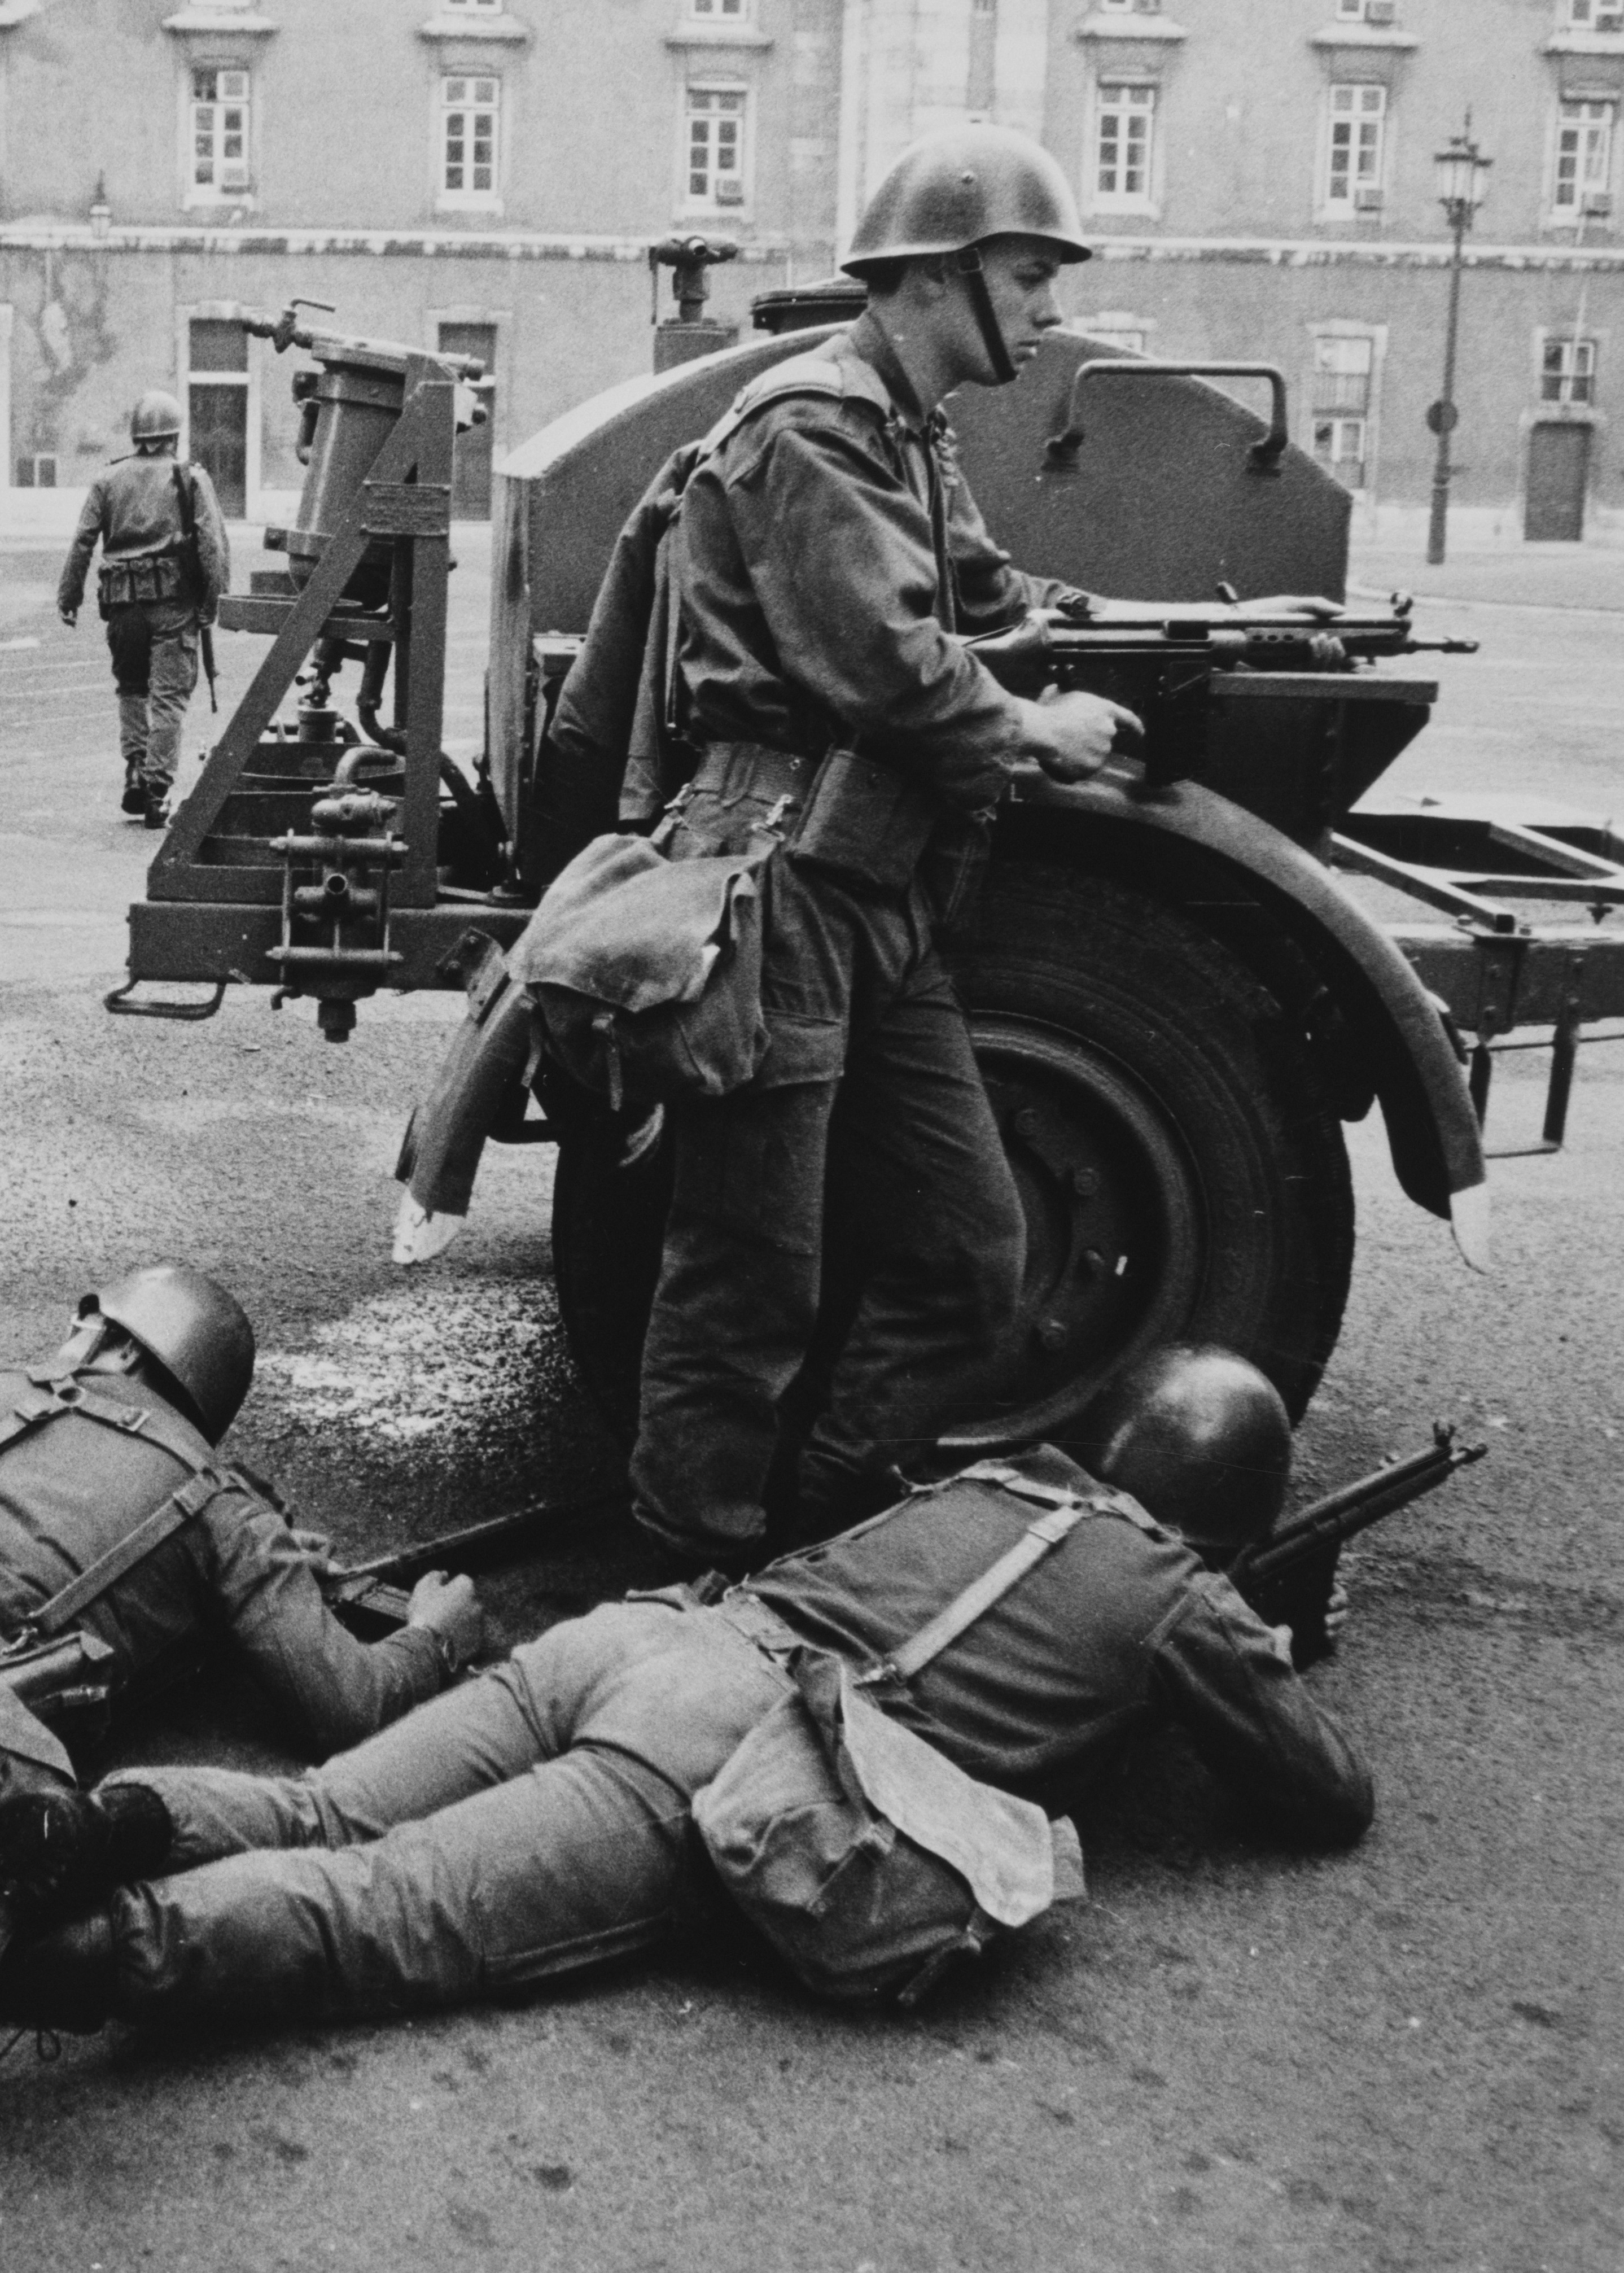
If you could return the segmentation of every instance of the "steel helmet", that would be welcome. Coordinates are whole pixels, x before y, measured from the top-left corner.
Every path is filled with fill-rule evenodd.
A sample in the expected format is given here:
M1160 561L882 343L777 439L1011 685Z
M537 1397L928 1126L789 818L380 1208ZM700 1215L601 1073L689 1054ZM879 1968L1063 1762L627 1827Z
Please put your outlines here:
M95 1312L120 1327L168 1374L184 1395L190 1412L211 1443L218 1444L239 1409L252 1378L256 1344L250 1320L234 1296L203 1272L180 1263L162 1263L135 1270L100 1291L84 1295L78 1309L80 1318Z
M1090 259L1070 183L1058 161L1032 139L1009 128L984 124L954 126L926 136L902 151L878 187L859 220L843 269L863 277L879 262L963 252L992 238L1009 235L1044 238L1066 263Z
M130 430L131 440L137 443L178 438L183 427L183 416L180 404L174 397L161 390L150 388L140 396L132 413Z
M1215 1565L1223 1565L1270 1529L1283 1503L1291 1462L1291 1425L1279 1392L1257 1368L1236 1354L1215 1345L1165 1346L1128 1369L1085 1415L1080 1433L1083 1455L1095 1474L1135 1497L1156 1519L1179 1531Z

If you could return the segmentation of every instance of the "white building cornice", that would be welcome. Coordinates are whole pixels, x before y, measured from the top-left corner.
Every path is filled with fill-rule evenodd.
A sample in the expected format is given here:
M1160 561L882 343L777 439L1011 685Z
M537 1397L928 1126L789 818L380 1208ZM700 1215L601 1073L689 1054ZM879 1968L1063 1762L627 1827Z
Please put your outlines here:
M281 26L273 19L256 11L199 4L183 7L178 12L163 19L163 29L179 36L216 36L226 34L263 36L275 33Z
M1549 54L1571 54L1624 60L1624 34L1604 33L1580 27L1569 27L1553 33L1542 44L1542 52Z
M749 25L737 25L686 23L664 36L664 44L670 49L725 50L729 49L768 50L775 44L771 36Z
M418 35L426 41L473 42L514 45L528 44L533 36L529 26L504 13L475 15L468 11L442 10L419 26Z
M1345 49L1409 51L1419 46L1417 36L1399 29L1359 22L1333 25L1310 35L1310 44L1317 49Z
M477 231L371 229L321 227L289 229L191 225L123 225L97 236L87 222L41 215L0 226L0 251L91 251L118 255L188 253L227 258L347 255L456 259L612 261L647 266L648 235L633 237L505 229ZM789 235L775 231L754 236L740 244L739 258L747 263L782 262L792 248Z
M1074 37L1080 41L1146 44L1175 44L1184 41L1188 36L1185 28L1171 19L1159 14L1095 11L1075 27Z

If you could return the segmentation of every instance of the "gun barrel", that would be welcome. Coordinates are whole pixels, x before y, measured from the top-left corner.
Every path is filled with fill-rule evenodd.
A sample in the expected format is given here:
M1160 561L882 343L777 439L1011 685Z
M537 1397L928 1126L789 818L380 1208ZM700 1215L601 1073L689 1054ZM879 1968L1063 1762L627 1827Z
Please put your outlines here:
M1441 1432L1437 1442L1425 1451L1389 1465L1316 1502L1246 1559L1240 1575L1247 1584L1255 1585L1277 1577L1298 1563L1358 1534L1438 1487L1459 1468L1485 1456L1487 1447L1483 1444L1456 1447L1448 1432Z

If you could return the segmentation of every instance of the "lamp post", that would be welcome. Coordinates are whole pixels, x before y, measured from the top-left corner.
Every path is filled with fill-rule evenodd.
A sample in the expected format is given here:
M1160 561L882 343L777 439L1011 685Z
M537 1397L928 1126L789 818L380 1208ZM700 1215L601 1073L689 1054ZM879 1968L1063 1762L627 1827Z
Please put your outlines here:
M1436 190L1453 236L1443 379L1441 396L1427 411L1427 423L1437 438L1426 559L1431 565L1445 560L1449 482L1451 478L1450 437L1460 416L1454 399L1463 238L1486 191L1486 173L1493 161L1484 157L1471 137L1471 115L1468 111L1463 133L1453 137L1434 159Z

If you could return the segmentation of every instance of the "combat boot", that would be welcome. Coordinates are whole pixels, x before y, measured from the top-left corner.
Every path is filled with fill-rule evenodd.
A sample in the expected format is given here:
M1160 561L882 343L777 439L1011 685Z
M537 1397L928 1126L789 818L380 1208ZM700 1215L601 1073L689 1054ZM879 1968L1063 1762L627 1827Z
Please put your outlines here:
M115 1943L110 1917L105 1908L34 1940L12 1947L0 1956L0 2027L88 2035L99 2031L111 2019L116 1983Z
M166 791L149 790L145 792L144 813L144 826L150 830L161 830L166 829L170 816Z
M103 1900L121 1883L161 1872L172 1843L173 1827L165 1804L149 1787L133 1783L108 1785L97 1792L21 1793L0 1802L0 1906L14 1943L26 1941Z
M144 817L147 801L147 793L138 764L131 763L126 766L125 781L121 800L121 810L127 816Z

